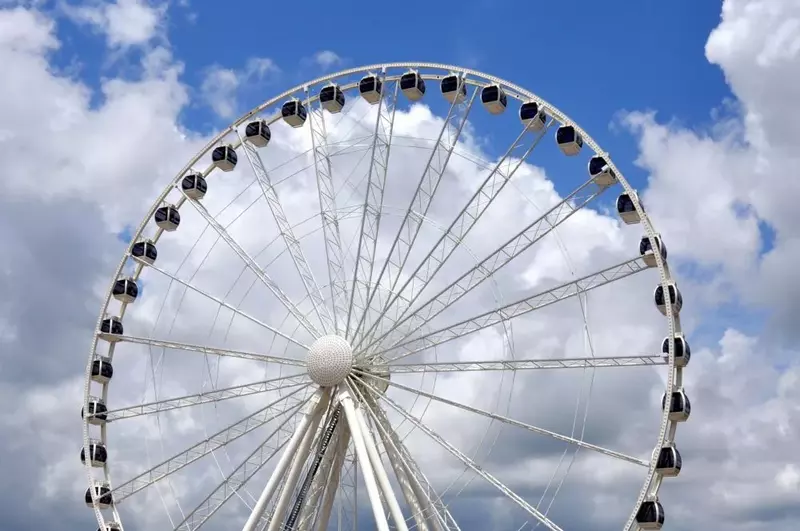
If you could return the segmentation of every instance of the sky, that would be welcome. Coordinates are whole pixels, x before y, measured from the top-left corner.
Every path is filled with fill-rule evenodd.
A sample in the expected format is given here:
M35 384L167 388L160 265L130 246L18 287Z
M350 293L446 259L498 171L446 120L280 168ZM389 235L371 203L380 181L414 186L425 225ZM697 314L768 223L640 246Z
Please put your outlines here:
M679 477L666 479L661 494L670 530L790 531L800 517L800 368L796 317L800 311L800 212L795 208L800 186L794 178L800 155L800 0L503 2L365 4L361 7L327 2L275 7L265 2L214 3L191 0L0 1L0 155L0 243L0 396L8 406L0 415L0 530L96 528L93 512L82 503L87 478L79 460L85 365L97 316L117 266L136 228L164 187L209 140L241 114L288 89L330 72L381 62L416 61L459 65L506 79L546 99L591 133L638 192L666 246L686 303L680 317L694 354L683 378L694 409L675 437L685 464ZM477 374L429 380L400 377L397 381L556 431L570 433L586 389L592 390L585 440L647 458L657 433L664 372L651 367L594 371L529 371L516 377ZM532 504L559 492L548 514L565 529L619 529L634 505L643 471L477 419L424 399L407 406ZM613 191L573 219L452 313L453 319L622 261L637 249L641 230L621 224L613 211ZM291 346L232 316L226 330L208 300L176 291L165 276L145 271L140 298L125 319L126 329L137 335L292 354ZM183 208L181 229L159 243L158 267L199 284L294 334L302 334L283 311L230 250L218 245L195 210ZM501 195L452 262L472 263L585 180L585 155L567 160L551 145L521 166L506 195ZM134 346L123 346L111 385L112 401L128 404L255 381L244 360L187 359ZM263 404L267 394L214 410L206 408L109 425L113 477L128 477ZM588 316L593 348L603 355L639 354L659 348L666 327L652 303L653 277L637 277L592 292ZM497 161L519 130L513 104L502 118L474 109L439 193L453 201L434 202L420 239L430 246L472 193L483 169L470 160ZM463 529L517 529L529 518L415 429L406 442L434 486L454 485L450 507ZM170 528L259 442L256 434L131 499L122 513L126 529ZM264 202L242 214L261 194L241 163L234 172L211 178L205 204L253 254L278 232ZM514 323L514 357L581 357L586 346L579 304L543 310ZM422 104L398 106L395 135L402 139L434 139L447 110L432 83ZM288 176L310 144L308 131L275 124L267 162L273 176ZM394 149L387 194L393 207L405 208L425 159L409 144ZM313 215L317 198L313 171L304 171L278 189L293 224ZM502 331L494 330L435 352L463 360L510 355ZM291 294L303 289L286 255L275 242L258 257ZM331 119L331 136L341 139L371 120L374 110L355 97L340 119ZM312 223L297 228L317 277L325 276L323 241ZM206 526L219 529L246 516L245 494ZM337 178L361 166L357 154L348 152L333 163ZM385 231L399 225L397 209L386 213ZM356 219L341 225L349 237L356 233ZM444 267L440 277L453 279L456 271ZM252 482L266 481L267 466Z

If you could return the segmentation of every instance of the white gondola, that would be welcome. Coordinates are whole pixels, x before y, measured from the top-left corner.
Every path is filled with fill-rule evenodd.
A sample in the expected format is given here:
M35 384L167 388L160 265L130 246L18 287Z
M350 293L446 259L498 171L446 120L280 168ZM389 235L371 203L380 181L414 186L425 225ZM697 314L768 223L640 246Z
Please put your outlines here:
M181 182L181 188L184 194L189 198L193 200L201 200L206 194L208 188L207 183L202 174L193 172L184 177Z
M405 96L412 101L417 101L423 98L426 89L424 80L418 72L414 70L410 70L402 75L400 79L400 88Z
M238 161L238 156L234 148L229 145L216 147L212 152L212 162L214 166L225 172L233 171Z
M669 414L669 419L675 422L683 422L687 420L691 413L691 404L683 388L673 392L671 396ZM662 411L666 406L666 392L662 396Z
M557 130L555 136L558 146L562 153L568 156L574 156L580 153L583 146L583 138L573 125L565 125L560 126Z
M85 493L85 502L88 507L93 507L92 491L94 488L94 494L97 499L98 507L101 509L109 509L113 504L113 497L108 483L104 483L96 482L94 486L87 489Z
M101 467L105 465L108 457L106 448L100 441L94 440L90 440L89 445L89 461L92 467ZM80 455L80 460L84 465L86 462L86 455L85 448L81 448Z
M689 343L685 338L684 334L674 334L675 366L682 368L689 364L691 356L691 351ZM669 351L669 337L666 337L662 342L662 353L666 359L668 359Z
M456 74L450 74L442 79L440 86L442 94L449 103L462 103L466 98L467 93L466 84L462 78L462 77Z
M89 397L88 404L88 413L84 411L84 408L81 409L81 418L86 419L89 424L97 425L101 425L105 423L107 419L107 407L105 403L101 398L93 397Z
M128 304L133 303L138 296L139 290L136 281L132 278L120 278L115 283L112 290L113 297L120 302Z
M359 93L368 103L375 104L380 101L382 92L383 85L382 80L375 75L371 74L361 79L359 83Z
M597 155L590 159L588 166L588 172L594 183L600 186L611 186L617 182L617 178L615 173L609 166L604 158L604 157Z
M642 256L644 263L650 267L656 267L656 260L649 237L645 235L641 238L639 248L640 256ZM667 259L667 249L660 236L655 234L654 239L658 248L659 248L661 256L664 261Z
M136 241L132 246L130 252L132 257L138 261L151 265L157 260L157 249L153 241L148 239Z
M115 342L121 340L124 330L122 322L120 318L115 316L110 316L102 320L99 331L99 337L110 342Z
M661 448L658 452L658 455L655 469L657 473L664 477L675 477L679 475L682 465L682 460L680 454L673 444L671 444Z
M654 292L654 298L656 306L662 315L666 315L666 310L667 298L674 314L680 313L683 303L682 295L676 284L672 281L668 286L668 296L666 298L662 284L657 286Z
M343 110L346 101L344 93L338 85L331 84L322 88L319 94L319 100L322 107L329 112L333 114L339 113Z
M665 522L665 515L663 507L657 500L645 500L642 503L637 512L635 520L640 529L645 530L660 530Z
M97 531L121 531L122 528L119 523L115 522L106 522L103 527L98 528Z
M541 131L547 123L547 115L543 108L540 108L539 104L533 100L522 104L519 111L520 120L529 131Z
M641 220L639 215L635 208L633 201L628 193L622 193L618 198L616 204L618 214L624 223L629 224L635 224L640 223ZM634 196L635 192L633 192Z
M292 98L284 103L281 108L281 115L284 121L293 128L298 128L303 126L307 118L307 110L301 101L296 98Z
M488 112L494 115L500 115L507 109L507 97L501 86L494 84L483 88L481 92L481 101Z
M179 227L181 219L179 211L174 205L165 205L157 209L154 215L154 219L158 227L167 232L175 231Z
M245 139L254 146L259 148L263 148L267 146L271 139L271 131L268 124L265 120L256 120L256 121L249 122L245 128Z
M92 361L91 378L92 380L98 383L103 384L107 383L113 376L113 367L109 359L105 357L100 357Z

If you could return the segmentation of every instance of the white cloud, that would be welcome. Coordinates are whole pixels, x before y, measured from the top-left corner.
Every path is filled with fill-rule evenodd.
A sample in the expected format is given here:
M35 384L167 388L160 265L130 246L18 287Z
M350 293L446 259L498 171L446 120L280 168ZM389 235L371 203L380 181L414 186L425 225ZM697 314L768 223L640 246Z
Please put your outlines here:
M167 7L166 3L153 5L147 0L117 0L113 2L98 2L91 5L72 6L67 4L62 7L67 15L77 22L87 24L96 31L105 35L109 47L116 48L145 45L155 38L162 31L163 19Z
M250 83L257 83L280 73L279 67L269 58L253 57L248 59L244 67L240 71L218 65L213 65L208 68L200 88L203 99L219 117L229 119L240 111L237 97L240 89Z
M313 58L317 65L324 70L328 70L341 64L344 60L337 54L330 50L323 50L314 54Z

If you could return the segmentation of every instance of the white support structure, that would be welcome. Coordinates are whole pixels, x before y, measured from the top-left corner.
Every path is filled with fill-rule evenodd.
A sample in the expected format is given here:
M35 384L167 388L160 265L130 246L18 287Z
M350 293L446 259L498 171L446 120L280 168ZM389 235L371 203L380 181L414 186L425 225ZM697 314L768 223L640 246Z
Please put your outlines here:
M401 311L397 321L401 320L410 310L417 299L483 215L546 134L553 123L552 118L538 134L529 134L529 126L524 127L515 140L493 167L483 182L431 249L399 288L394 290L378 318L380 320L401 298L405 293L406 307ZM378 336L382 338L384 330L378 330Z
M212 228L228 245L233 252L238 255L248 269L252 271L256 276L273 294L286 309L298 322L307 331L315 337L322 335L317 328L307 318L294 302L292 302L281 288L256 262L225 229L214 216L209 213L203 204L191 199L181 190L182 194Z
M284 452L267 484L264 488L243 528L243 531L255 531L260 520L266 510L267 506L297 451L298 447L311 427L318 423L329 398L328 394L318 390L311 398L292 436L286 446Z
M367 298L366 308L369 307L382 281L385 277L389 287L389 292L393 291L399 281L403 269L422 226L422 219L428 212L452 154L455 149L478 92L476 88L468 100L454 100L444 121L435 145L428 160L408 209L376 280ZM365 313L357 326L355 334L357 337L360 330L364 330L363 336L356 338L355 348L360 347L375 332L380 320L367 324ZM463 78L459 83L465 83Z
M389 330L371 340L364 348L368 348L380 342L384 342L387 336L404 324L412 324L407 329L416 330L423 324L433 319L497 272L510 263L566 221L574 214L598 197L610 187L596 186L591 179L581 185L542 215L520 231L428 300L416 306L412 312L404 312L404 317L399 318ZM406 339L412 334L407 333L391 343L393 347Z
M344 270L344 256L336 207L336 192L333 182L332 170L323 108L319 102L315 105L308 87L306 87L309 129L310 129L321 214L332 300L333 322L336 333L342 334L346 319L348 302L346 284L347 280Z
M374 440L371 435L369 427L364 417L361 407L355 409L355 416L364 439L367 453L371 464L375 473L376 479L386 501L395 524L395 528L401 531L408 531L407 525L383 464Z
M389 167L389 160L399 83L395 81L393 90L386 90L386 76L385 71L381 78L384 89L381 94L381 98L377 105L377 113L373 137L367 187L365 195L358 246L354 268L353 277L346 329L346 338L351 339L351 322L359 286L365 286L359 323L369 310L369 292L374 269L386 180Z
M342 431L331 468L328 482L325 487L321 511L318 520L317 527L317 531L326 531L327 529L337 490L339 486L341 473L344 460L351 437L351 433L349 428L345 422L342 426Z
M350 439L349 430L342 418L336 429L332 443L325 454L321 465L315 477L310 490L297 521L297 531L308 531L312 529L316 522L320 522L323 530L327 528L327 524L338 484L344 452Z
M419 529L432 528L436 531L448 531L446 521L450 520L456 531L461 531L446 508L437 497L424 475L418 470L414 469L416 464L408 451L392 427L384 411L372 397L368 398L362 395L361 398L369 404L369 409L383 442L388 455L402 487L405 484L404 491L408 497L409 505L414 511L414 516L417 520ZM425 526L419 526L420 519L429 525Z
M418 337L397 344L389 349L378 351L376 355L385 355L389 352L399 351L399 355L389 358L388 362L394 362L415 353L465 336L575 296L627 277L649 268L640 257L635 257L603 270L563 284L459 322L444 328L426 333Z
M268 531L276 531L283 526L283 521L287 511L291 503L300 475L308 462L312 446L317 434L317 430L322 419L322 410L312 420L307 429L286 475L283 489L275 505L270 522L269 521Z
M237 134L253 172L256 176L265 199L268 205L289 253L293 261L318 318L322 322L325 333L333 331L333 323L332 318L325 304L324 298L292 227L288 220L286 214L261 157L255 146L243 139L237 129Z
M339 391L338 398L344 410L351 433L359 465L362 471L368 495L372 508L378 531L389 531L388 522L380 498L380 493L366 447L363 434L356 413L353 398L346 388Z

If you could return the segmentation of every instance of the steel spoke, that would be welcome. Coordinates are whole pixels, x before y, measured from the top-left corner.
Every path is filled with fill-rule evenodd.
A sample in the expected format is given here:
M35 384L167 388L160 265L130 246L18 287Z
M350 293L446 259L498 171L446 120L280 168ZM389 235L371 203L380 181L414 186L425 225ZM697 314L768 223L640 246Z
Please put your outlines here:
M150 338L124 335L120 337L120 342L122 342L145 345L152 347L187 351L213 355L223 357L231 357L252 360L261 362L300 367L305 367L306 363L301 360L280 357L239 350L214 347L171 341Z
M346 276L344 272L344 254L342 248L340 231L336 208L335 195L324 114L324 110L319 102L315 106L308 86L306 89L308 113L320 207L325 245L333 309L333 318L334 330L338 333L342 332L341 328L347 312Z
M198 529L205 523L259 471L268 462L283 449L294 431L286 425L293 417L289 416L267 436L266 440L261 444L241 463L194 509L186 515L183 521L175 527L175 531L193 531ZM296 413L300 411L301 403L291 413Z
M587 276L555 287L468 319L459 322L455 324L423 335L414 339L408 340L386 350L377 352L376 355L382 355L395 350L403 353L388 360L392 362L429 348L473 333L542 308L632 275L649 268L639 256Z
M515 259L578 211L599 196L607 187L598 187L588 180L540 217L534 221L446 287L396 323L394 327L368 345L372 346L385 339L401 324L411 320L411 330L418 330L421 324L434 318L461 298ZM408 338L411 334L406 334L394 343L396 345Z
M449 110L438 137L397 234L391 246L377 279L369 293L366 306L369 307L382 279L387 276L389 284L389 291L393 291L422 225L422 219L427 213L439 184L465 124L479 89L474 89L469 100L465 102L455 99ZM355 345L357 347L371 334L381 320L377 318ZM365 324L366 317L363 316L356 330L356 335Z
M227 231L207 210L203 205L196 201L188 198L180 187L178 188L181 192L207 222L239 257L245 264L267 287L281 303L309 333L316 337L320 336L319 332L316 328L299 309L264 270L260 268L253 258L245 252L243 248L233 239Z
M156 271L168 277L173 281L197 293L222 306L242 317L268 330L274 334L283 338L305 349L309 348L308 347L290 336L265 323L230 304L198 288L189 282L181 279L153 265L148 265L148 269Z
M178 471L217 449L221 448L244 435L272 421L293 409L298 404L302 405L309 399L298 398L294 395L309 387L305 386L295 390L275 400L256 412L217 432L206 439L179 453L122 484L112 490L115 503L119 503L126 498ZM289 407L275 407L282 402L287 402Z
M661 355L647 356L594 357L582 358L523 359L500 360L416 363L405 363L385 365L371 365L369 369L377 372L386 371L393 373L439 372L462 372L481 371L558 369L579 368L630 367L667 365L668 361Z
M277 378L219 389L212 390L128 407L110 410L106 413L108 422L145 415L155 414L176 409L232 399L277 390L294 388L301 385L306 385L310 383L307 374L297 374Z
M397 302L403 293L409 290L407 295L408 303L397 320L402 319L410 310L413 304L433 279L460 244L517 171L521 167L547 132L554 121L552 120L537 135L529 134L529 126L525 127L515 140L491 170L481 185L438 240L405 282L393 295L378 318L380 320ZM524 151L519 159L510 159L521 150Z
M584 442L578 439L547 430L477 408L463 404L420 390L416 389L376 376L376 380L387 382L391 386L400 389L473 413L542 435L548 436L557 440L571 444L631 463L645 467L649 466L650 462L595 445Z
M252 171L256 176L264 196L299 275L316 314L326 332L334 330L332 318L327 309L321 290L305 257L299 242L288 219L259 153L255 146L243 140L237 130Z
M384 196L385 184L388 170L399 82L395 82L393 91L384 90L377 105L377 115L372 143L368 182L365 195L359 240L353 275L352 288L345 331L349 339L355 294L360 283L368 289L359 323L368 311L371 300L368 295L372 278ZM386 76L384 72L382 83L385 88Z

